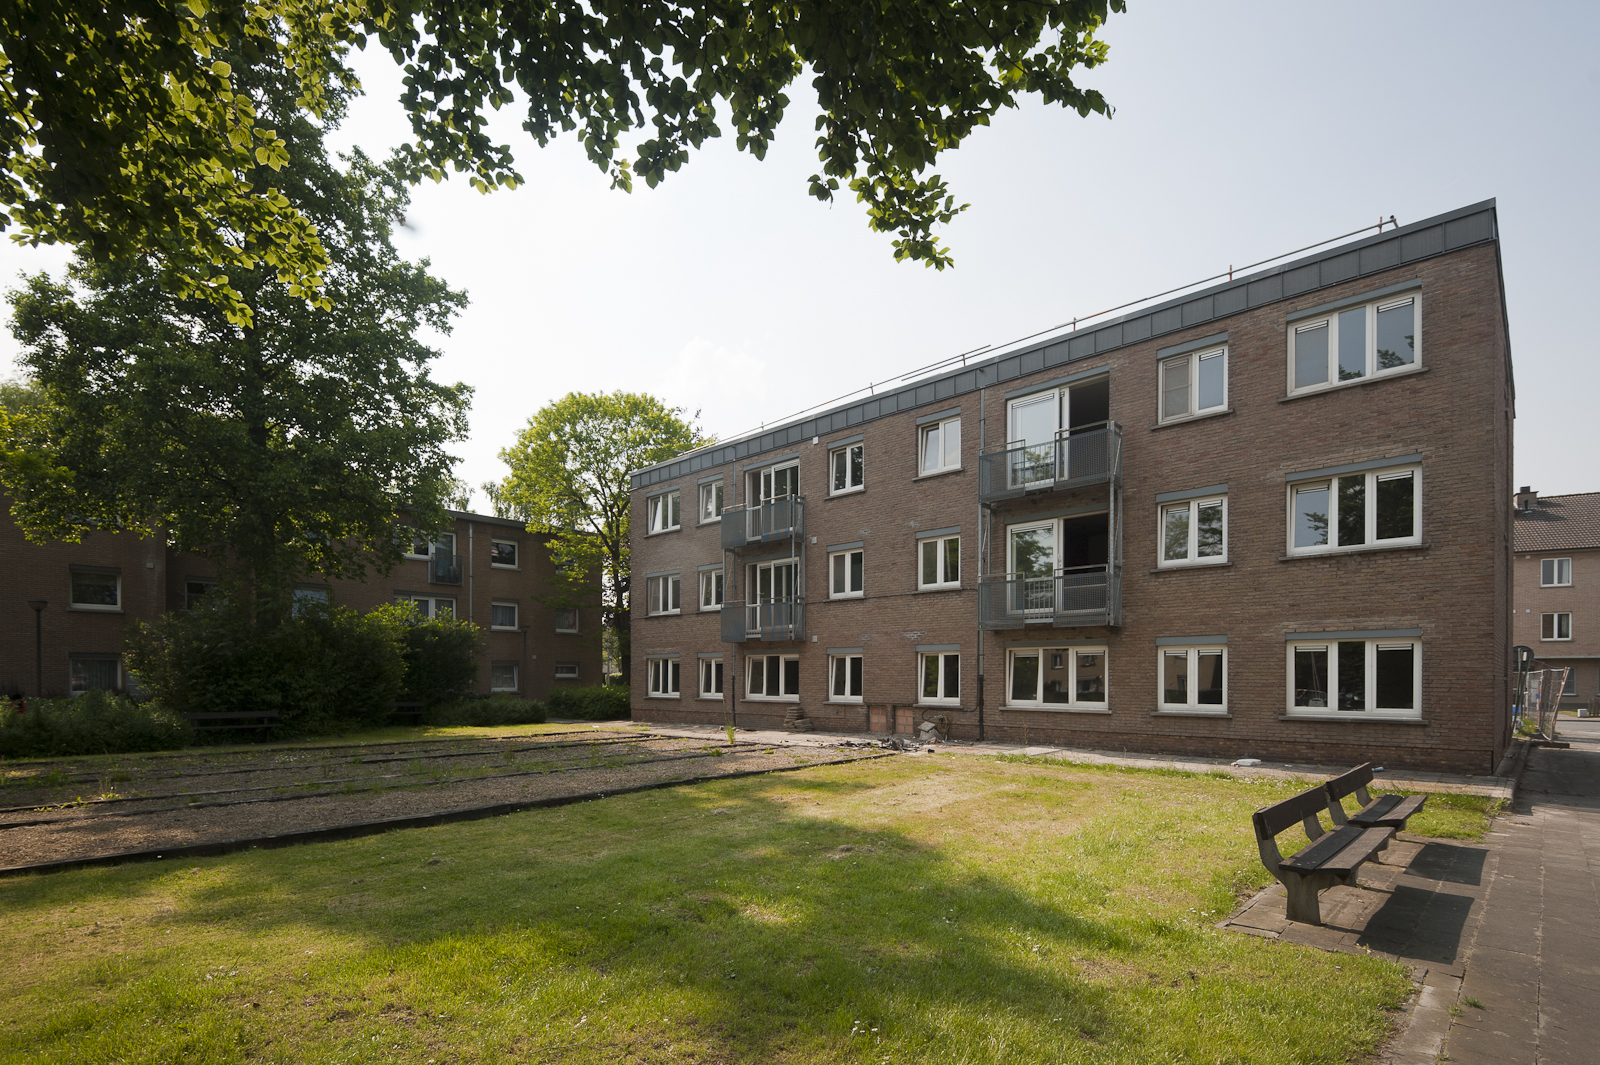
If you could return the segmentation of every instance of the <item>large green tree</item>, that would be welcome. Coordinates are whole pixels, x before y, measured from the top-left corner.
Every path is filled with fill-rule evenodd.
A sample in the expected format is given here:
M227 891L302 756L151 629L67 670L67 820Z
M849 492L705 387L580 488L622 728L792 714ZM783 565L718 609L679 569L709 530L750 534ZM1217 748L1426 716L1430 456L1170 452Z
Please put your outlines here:
M315 122L299 105L305 87L274 63L234 64L230 82L256 115L272 123L290 154L274 177L287 200L316 227L327 256L324 308L311 305L269 265L234 272L232 281L249 316L231 316L215 302L168 286L157 253L102 262L83 254L61 280L39 273L10 295L13 327L37 400L0 420L0 479L14 498L13 512L32 538L73 540L91 529L121 529L156 536L213 560L255 625L271 627L285 615L294 583L309 574L356 577L399 560L396 519L402 511L424 529L443 525L443 505L456 485L444 446L465 436L469 388L432 381L427 368L438 353L417 337L424 327L445 331L466 297L398 255L390 236L407 207L407 185L396 169L355 153L341 167L328 157L323 134L341 116L348 93L336 71L322 79L323 120ZM241 176L248 184L263 180L261 164Z
M514 444L499 453L512 472L497 486L486 486L497 509L526 519L529 531L556 533L554 552L558 565L576 581L599 573L605 627L615 633L624 675L629 675L630 523L630 472L710 442L710 438L655 396L618 391L610 393L571 393L543 407L531 417Z
M270 63L299 84L301 102L318 115L335 103L323 89L329 72L342 72L341 50L373 41L403 66L413 139L404 153L408 179L463 170L480 190L519 183L510 146L495 144L485 129L489 110L525 104L524 128L538 144L575 131L588 157L624 189L639 175L652 186L686 162L691 150L731 128L739 149L763 157L790 105L788 87L807 75L821 107L814 124L821 171L810 178L810 194L827 202L846 189L864 204L871 229L895 235L895 256L942 267L952 260L932 231L962 210L930 165L999 112L1030 96L1087 114L1111 112L1101 93L1075 84L1074 72L1098 66L1108 55L1098 30L1125 0L474 0L28 0L0 4L0 209L0 228L15 224L22 240L78 242L98 260L153 254L175 283L219 301L236 319L251 313L235 282L238 271L271 269L292 289L313 297L328 260L318 232L278 177L294 149L273 117L258 112L217 50L224 45L253 65Z

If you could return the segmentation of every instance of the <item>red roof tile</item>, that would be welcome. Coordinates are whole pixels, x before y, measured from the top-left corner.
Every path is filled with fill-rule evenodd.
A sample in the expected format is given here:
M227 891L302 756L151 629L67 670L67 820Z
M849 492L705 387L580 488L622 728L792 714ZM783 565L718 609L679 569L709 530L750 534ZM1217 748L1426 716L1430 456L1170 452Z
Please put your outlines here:
M1530 509L1515 511L1514 534L1514 552L1532 552L1592 548L1600 548L1600 491L1538 498Z

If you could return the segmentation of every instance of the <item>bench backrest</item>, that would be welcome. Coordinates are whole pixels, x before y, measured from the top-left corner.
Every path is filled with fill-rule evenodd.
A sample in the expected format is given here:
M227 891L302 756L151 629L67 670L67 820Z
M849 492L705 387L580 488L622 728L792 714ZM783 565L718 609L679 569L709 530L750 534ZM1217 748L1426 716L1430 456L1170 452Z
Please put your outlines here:
M1330 804L1338 804L1346 797L1354 793L1363 807L1370 804L1371 799L1366 787L1374 780L1371 762L1356 767L1328 781L1324 785Z
M1321 836L1324 832L1317 817L1328 809L1327 792L1321 787L1317 787L1256 811L1252 818L1258 842L1266 842L1297 822L1302 824L1309 839L1314 840Z

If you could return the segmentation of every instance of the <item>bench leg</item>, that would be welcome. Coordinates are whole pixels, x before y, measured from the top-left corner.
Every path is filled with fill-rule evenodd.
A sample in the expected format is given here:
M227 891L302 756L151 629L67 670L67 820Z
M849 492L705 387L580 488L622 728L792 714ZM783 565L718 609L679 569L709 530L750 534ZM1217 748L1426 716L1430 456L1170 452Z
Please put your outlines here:
M1286 917L1291 921L1321 926L1318 878L1289 875L1282 879L1287 893Z

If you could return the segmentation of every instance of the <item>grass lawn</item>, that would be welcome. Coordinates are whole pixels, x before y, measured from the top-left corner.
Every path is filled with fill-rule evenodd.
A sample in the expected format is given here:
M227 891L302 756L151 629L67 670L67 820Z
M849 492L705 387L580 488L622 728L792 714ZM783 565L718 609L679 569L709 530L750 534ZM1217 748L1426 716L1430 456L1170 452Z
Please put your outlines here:
M1379 1044L1409 987L1401 966L1215 931L1238 894L1265 883L1248 824L1250 810L1293 793L1291 783L966 756L918 756L686 787L485 821L278 850L0 881L0 955L8 964L0 1004L0 1062L771 1062L1350 1062ZM1490 800L1452 797L1411 822L1415 833L1472 838L1482 833Z

